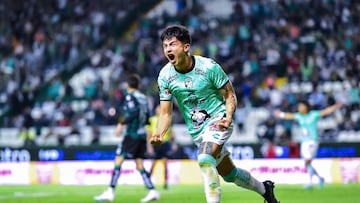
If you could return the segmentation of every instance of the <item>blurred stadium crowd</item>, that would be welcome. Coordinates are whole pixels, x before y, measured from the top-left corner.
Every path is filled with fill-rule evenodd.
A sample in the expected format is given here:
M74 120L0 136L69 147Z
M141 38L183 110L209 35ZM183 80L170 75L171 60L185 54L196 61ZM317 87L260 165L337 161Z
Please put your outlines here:
M269 118L264 124L270 129L274 122L284 127L286 137L291 138L291 122L272 121L270 112L276 108L288 111L296 111L296 102L301 98L307 98L314 108L320 109L337 101L346 104L336 119L336 129L343 131L360 131L360 4L352 0L221 0L231 3L231 12L224 16L213 15L203 6L207 2L212 3L216 1L186 0L173 0L175 7L155 15L148 15L142 6L146 4L154 8L163 1L124 0L118 1L104 0L100 1L92 0L11 1L5 0L0 2L0 115L2 115L2 127L30 128L35 127L40 130L43 126L72 126L75 130L85 126L112 125L116 123L123 94L122 90L123 78L130 73L137 72L143 77L142 88L148 95L153 108L158 102L156 78L160 68L167 62L163 56L158 34L167 24L180 23L189 27L193 36L192 53L211 57L221 64L232 80L238 96L237 124L240 130L244 128L247 114L254 108L265 107L269 112ZM142 14L133 19L131 26L121 24L136 9ZM182 123L182 119L175 107L174 123Z

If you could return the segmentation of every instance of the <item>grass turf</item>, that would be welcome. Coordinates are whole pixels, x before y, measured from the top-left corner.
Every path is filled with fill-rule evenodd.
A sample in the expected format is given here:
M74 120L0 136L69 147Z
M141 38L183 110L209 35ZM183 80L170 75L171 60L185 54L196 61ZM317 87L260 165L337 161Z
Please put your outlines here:
M92 197L102 192L107 186L72 186L50 185L12 186L14 185L2 185L0 188L0 202L9 203L87 203L95 202ZM338 203L342 202L351 203L355 203L359 201L360 195L360 184L349 184L345 185L339 184L328 184L322 189L305 190L302 185L276 185L275 191L278 198L282 203ZM159 189L162 198L157 203L204 203L205 199L202 185L171 185L168 190ZM222 185L222 203L259 203L263 202L263 198L254 192L239 188L229 184ZM125 203L137 203L146 195L147 191L143 186L123 185L119 185L116 190L116 197L114 202Z

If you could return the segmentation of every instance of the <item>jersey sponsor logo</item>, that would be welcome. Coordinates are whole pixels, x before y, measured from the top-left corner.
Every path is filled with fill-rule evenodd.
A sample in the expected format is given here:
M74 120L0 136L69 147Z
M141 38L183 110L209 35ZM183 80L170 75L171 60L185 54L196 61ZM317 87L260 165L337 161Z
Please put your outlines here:
M210 60L211 63L213 64L217 64L214 60Z
M192 108L198 104L198 100L196 95L194 91L190 90L187 97L185 101L183 101L185 105L190 106L188 107Z
M190 112L193 125L194 128L196 129L200 127L203 123L211 117L206 111L206 110L203 109L201 110L197 108L195 108L190 111Z
M200 69L197 68L194 70L195 74L205 76L206 75L205 71L204 71Z
M199 98L196 94L195 91L191 90L189 90L187 97L185 101L183 101L185 105L187 105L191 107L189 108L194 108L194 106L197 106L205 102L207 100Z
M178 76L177 75L173 75L168 78L168 83L170 83L176 80L177 78L178 80Z

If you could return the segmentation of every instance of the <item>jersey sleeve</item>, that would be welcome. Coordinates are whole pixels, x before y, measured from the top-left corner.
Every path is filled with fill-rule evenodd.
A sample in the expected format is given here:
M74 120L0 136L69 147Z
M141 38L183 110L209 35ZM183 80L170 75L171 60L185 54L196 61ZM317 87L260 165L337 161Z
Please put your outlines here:
M319 120L321 117L320 111L318 110L313 110L312 113L316 120Z
M168 83L166 79L160 75L158 79L158 85L160 101L171 101L172 99L172 95L170 89L168 87Z
M299 121L301 117L301 114L299 112L295 112L297 113L294 113L294 119L295 121Z
M212 60L211 62L213 65L209 72L209 77L212 81L216 88L220 89L222 87L229 81L229 79L227 75L219 64Z

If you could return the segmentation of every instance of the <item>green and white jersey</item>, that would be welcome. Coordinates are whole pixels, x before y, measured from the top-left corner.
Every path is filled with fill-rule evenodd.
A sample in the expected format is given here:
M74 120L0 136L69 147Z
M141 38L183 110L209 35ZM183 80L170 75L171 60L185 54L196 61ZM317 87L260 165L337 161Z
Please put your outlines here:
M171 63L166 64L159 73L158 81L160 101L170 101L174 98L176 99L192 138L196 138L208 123L211 118L217 116L224 116L226 111L225 106L225 100L219 90L222 87L230 80L220 65L213 60L212 59L200 56L192 56L194 61L192 71L185 73L179 73Z
M299 113L300 112L295 113L295 119L298 123L300 127L301 133L301 142L310 141L318 141L318 135L317 122L320 118L320 111L316 110L311 111L306 115Z

